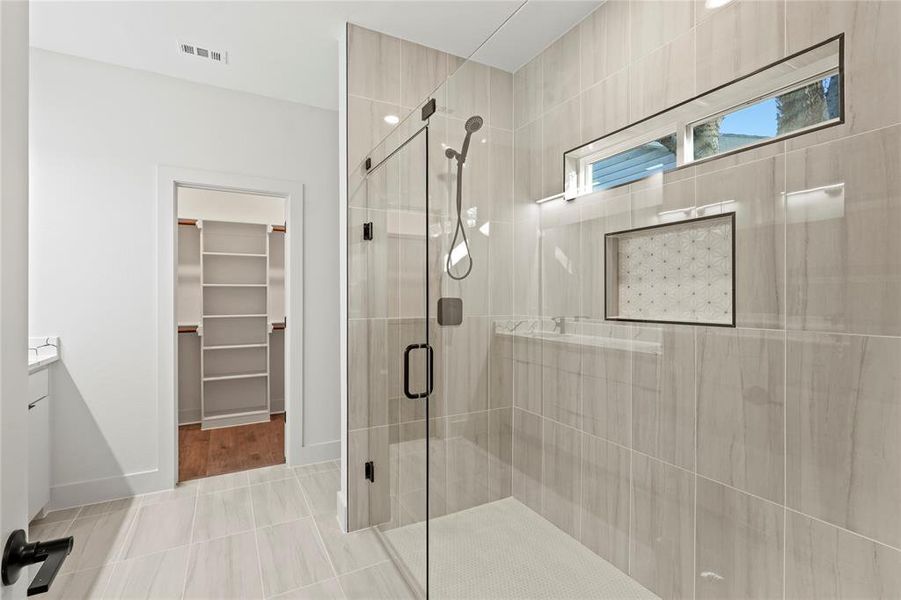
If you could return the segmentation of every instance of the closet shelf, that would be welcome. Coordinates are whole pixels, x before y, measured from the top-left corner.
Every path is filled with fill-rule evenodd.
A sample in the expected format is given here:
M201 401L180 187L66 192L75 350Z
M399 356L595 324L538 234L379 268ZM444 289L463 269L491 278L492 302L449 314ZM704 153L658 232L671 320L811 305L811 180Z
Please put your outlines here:
M211 381L217 381L230 380L245 379L267 377L269 372L263 372L251 373L231 375L208 377L204 377L203 380L204 382Z
M202 287L209 287L232 288L266 288L268 284L242 284L220 283L204 283Z
M268 254L262 253L252 253L230 252L224 252L204 251L202 254L206 256L212 256L235 257L247 257L266 258Z
M234 314L212 315L203 315L203 319L217 319L240 318L258 318L269 317L264 313L262 314Z
M243 344L221 345L207 346L202 349L204 350L227 350L234 349L257 348L264 348L269 345L266 343L260 343L256 344Z

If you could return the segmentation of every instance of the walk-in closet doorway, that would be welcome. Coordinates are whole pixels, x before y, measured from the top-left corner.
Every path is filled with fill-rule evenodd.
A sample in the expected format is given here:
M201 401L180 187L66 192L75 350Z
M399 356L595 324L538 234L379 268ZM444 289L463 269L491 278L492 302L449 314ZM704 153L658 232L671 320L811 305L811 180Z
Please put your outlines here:
M161 417L166 419L164 449L172 448L170 480L175 483L285 463L302 447L302 185L294 182L269 181L224 174L160 169L161 220L172 242L161 247L161 268L172 267L161 276L160 323L172 325L161 339L161 382L167 382L168 368L172 374L170 396L161 389Z

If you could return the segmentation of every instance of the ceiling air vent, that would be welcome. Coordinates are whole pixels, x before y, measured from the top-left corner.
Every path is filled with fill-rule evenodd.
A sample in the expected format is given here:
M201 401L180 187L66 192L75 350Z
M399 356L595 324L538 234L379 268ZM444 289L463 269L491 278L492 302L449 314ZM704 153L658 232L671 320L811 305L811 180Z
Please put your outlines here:
M179 48L181 53L195 57L219 63L227 64L227 53L219 50L216 50L188 43L179 43Z

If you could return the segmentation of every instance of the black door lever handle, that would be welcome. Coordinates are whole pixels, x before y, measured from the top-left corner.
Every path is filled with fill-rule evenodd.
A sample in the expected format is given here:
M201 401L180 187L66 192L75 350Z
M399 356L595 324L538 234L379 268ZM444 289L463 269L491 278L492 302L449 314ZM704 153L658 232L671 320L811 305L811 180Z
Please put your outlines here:
M45 542L27 542L27 537L24 530L19 529L14 531L8 539L3 554L0 570L3 585L12 585L18 580L21 570L29 565L44 562L26 591L28 596L40 594L47 592L61 568L66 558L71 552L74 546L74 537L69 537L56 539Z

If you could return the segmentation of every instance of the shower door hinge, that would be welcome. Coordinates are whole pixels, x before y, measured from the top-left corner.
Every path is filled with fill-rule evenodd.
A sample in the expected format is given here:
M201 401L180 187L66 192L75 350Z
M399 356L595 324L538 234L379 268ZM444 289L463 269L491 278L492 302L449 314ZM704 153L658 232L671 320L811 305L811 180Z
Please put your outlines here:
M364 474L366 479L373 483L374 483L374 465L373 461L367 461L364 466Z
M364 167L367 172L372 168L372 164L371 157L367 157L364 163Z
M373 238L373 222L367 222L363 224L363 239L366 241L371 241Z
M421 120L425 121L436 112L436 102L435 98L432 98L423 106L421 114Z

